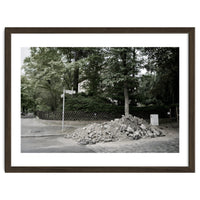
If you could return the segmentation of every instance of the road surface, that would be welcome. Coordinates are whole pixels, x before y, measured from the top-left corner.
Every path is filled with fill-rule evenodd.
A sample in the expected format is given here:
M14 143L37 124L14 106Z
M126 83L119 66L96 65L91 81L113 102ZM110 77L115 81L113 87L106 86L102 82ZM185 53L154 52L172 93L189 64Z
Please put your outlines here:
M63 138L66 132L71 133L76 129L84 126L88 124L94 122L81 121L65 121L65 130L64 134L61 130L61 121L39 120L41 119L21 119L21 152L24 153L95 153L93 152L100 153L175 153L179 152L179 134L178 128L176 124L168 124L162 127L168 131L166 137L148 138L137 140L124 139L114 142L103 143L99 143L92 145L81 145L77 143L71 139Z

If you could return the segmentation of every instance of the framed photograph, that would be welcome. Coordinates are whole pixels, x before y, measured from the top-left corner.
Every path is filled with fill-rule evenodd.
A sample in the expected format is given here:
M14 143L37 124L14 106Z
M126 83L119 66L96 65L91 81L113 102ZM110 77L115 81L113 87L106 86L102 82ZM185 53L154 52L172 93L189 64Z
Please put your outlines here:
M195 79L195 28L107 28L11 28L5 28L5 172L113 172L195 172Z

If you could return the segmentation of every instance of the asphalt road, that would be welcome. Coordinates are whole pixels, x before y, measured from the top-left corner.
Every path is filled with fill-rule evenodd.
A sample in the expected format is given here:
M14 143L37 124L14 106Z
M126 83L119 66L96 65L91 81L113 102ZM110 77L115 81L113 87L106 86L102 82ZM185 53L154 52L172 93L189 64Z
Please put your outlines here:
M102 143L98 143L94 145L81 145L77 143L71 139L64 138L65 133L71 133L77 128L83 127L87 124L93 122L79 122L65 121L65 130L64 134L61 130L61 121L53 121L34 119L21 119L21 126L22 130L21 135L21 152L24 153L95 153L93 152L100 153L175 153L179 152L179 138L178 127L174 126L168 125L164 127L168 133L165 137L149 138L137 140L133 140L125 139L114 142Z
M76 129L84 126L91 122L65 122L65 124L64 128L65 132L61 132L61 122L59 121L42 120L33 118L35 119L21 119L21 152L24 153L76 153L80 153L95 152L85 146L83 146L78 144L74 141L70 139L65 139L64 136L67 130L68 133L72 132Z
M50 135L52 136L42 137L23 137L22 140L22 144L21 149L22 153L67 153L90 153L95 152L85 146L77 144L76 142L70 139L66 139L62 136L56 136Z

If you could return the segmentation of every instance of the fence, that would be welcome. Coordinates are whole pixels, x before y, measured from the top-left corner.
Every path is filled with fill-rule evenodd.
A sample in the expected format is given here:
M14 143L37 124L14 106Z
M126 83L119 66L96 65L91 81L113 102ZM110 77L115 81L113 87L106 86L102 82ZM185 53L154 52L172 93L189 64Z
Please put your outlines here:
M166 107L130 107L130 114L142 118L149 120L150 114L158 114L159 118L166 119L177 119L178 121L178 107L174 107L170 108ZM64 118L65 116L65 120L111 120L116 118L120 118L123 114L123 109L116 112L117 113L107 112L95 112L77 111L65 111ZM51 112L37 111L36 114L40 119L53 120L62 120L62 113L61 111ZM169 112L170 114L167 113Z
M35 117L34 113L30 113L24 114L26 113L21 113L21 118L34 118Z
M64 115L64 119L67 120L75 120L73 121L80 120L111 120L115 118L120 118L121 116L121 114L116 114L101 112L98 113L94 112L75 111L74 111L65 111ZM36 114L40 119L53 120L62 120L62 112L49 112L37 111Z

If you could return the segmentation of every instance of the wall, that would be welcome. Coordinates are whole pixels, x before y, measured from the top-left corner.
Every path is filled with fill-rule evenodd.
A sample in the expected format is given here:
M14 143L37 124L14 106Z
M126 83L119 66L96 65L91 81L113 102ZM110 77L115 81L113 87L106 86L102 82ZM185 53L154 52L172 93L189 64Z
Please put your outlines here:
M61 0L54 1L50 0L32 0L28 1L22 0L8 0L1 1L0 10L0 23L1 45L0 49L1 81L0 88L2 97L0 100L0 110L4 111L4 101L3 97L4 89L4 27L79 27L83 26L88 27L92 26L101 27L118 27L122 26L129 27L196 27L196 44L199 44L199 38L200 28L199 19L200 15L199 11L198 0L170 0L166 1L154 0L140 0L136 1L132 0L125 0L121 1L117 0L103 0L99 1L89 0L75 0L71 1ZM161 200L178 199L197 199L200 197L199 190L200 177L199 140L200 139L199 132L200 129L198 121L200 118L198 111L197 113L196 142L197 140L196 151L196 173L190 174L162 173L164 174L66 174L39 174L23 173L15 174L8 174L4 173L4 112L1 111L0 120L1 124L0 149L1 147L0 160L0 193L1 199L11 200L16 199L25 200L46 199L50 200L55 199L88 199L148 199ZM200 78L196 82L196 92L200 90ZM196 93L196 102L200 102L200 93ZM199 45L196 47L196 56L200 53ZM200 65L198 56L196 62L196 66ZM199 68L196 68L196 76L200 72ZM196 110L199 110L199 104L196 104Z

